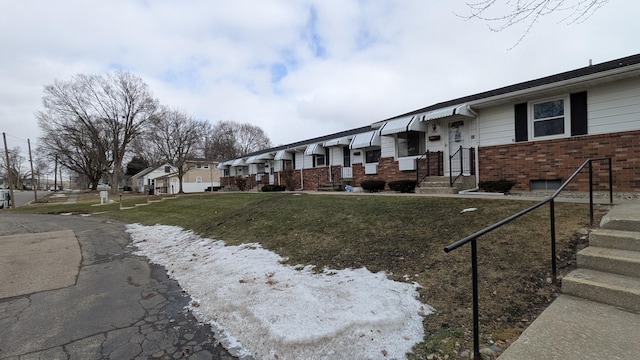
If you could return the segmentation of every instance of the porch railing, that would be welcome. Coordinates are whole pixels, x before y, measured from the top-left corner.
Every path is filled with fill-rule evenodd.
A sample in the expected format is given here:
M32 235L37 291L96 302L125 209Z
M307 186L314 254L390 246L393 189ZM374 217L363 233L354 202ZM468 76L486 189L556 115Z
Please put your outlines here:
M473 312L473 323L474 359L478 360L481 359L479 349L479 316L478 293L478 279L477 272L478 268L477 255L477 241L479 237L488 233L548 203L550 206L550 220L551 254L552 280L555 285L557 281L556 249L555 216L555 206L554 200L579 173L587 166L589 175L589 190L590 222L592 226L594 221L593 190L593 162L606 160L608 164L609 190L609 196L610 204L613 204L613 194L612 163L611 158L596 158L592 159L587 159L552 195L532 206L464 238L453 243L444 248L444 251L448 253L470 242L471 246L472 280Z
M420 184L426 177L431 176L444 176L443 161L443 152L439 151L431 151L427 150L426 152L418 158L416 158L416 178L417 186L420 186Z
M452 187L456 180L465 174L475 175L475 153L474 148L463 148L461 145L457 151L453 154L449 156L450 182L450 186Z

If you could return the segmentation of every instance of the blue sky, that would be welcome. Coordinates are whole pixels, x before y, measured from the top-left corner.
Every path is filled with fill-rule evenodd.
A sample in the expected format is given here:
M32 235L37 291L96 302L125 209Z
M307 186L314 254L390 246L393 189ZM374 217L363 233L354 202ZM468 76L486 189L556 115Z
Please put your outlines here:
M243 0L236 1L196 0L177 1L73 0L59 1L29 0L25 1L1 1L0 6L0 80L0 130L11 135L10 147L19 146L26 151L25 139L30 138L34 148L40 135L34 113L41 109L42 88L56 80L67 80L76 74L104 74L115 69L127 70L141 77L160 101L213 123L222 120L250 123L262 127L276 146L362 126L439 102L585 66L629 55L640 52L640 24L636 17L640 10L640 2L633 0L611 1L585 21L569 25L562 21L563 14L542 19L518 45L511 49L526 29L522 25L493 33L483 21L467 21L456 15L469 13L464 0L445 1Z

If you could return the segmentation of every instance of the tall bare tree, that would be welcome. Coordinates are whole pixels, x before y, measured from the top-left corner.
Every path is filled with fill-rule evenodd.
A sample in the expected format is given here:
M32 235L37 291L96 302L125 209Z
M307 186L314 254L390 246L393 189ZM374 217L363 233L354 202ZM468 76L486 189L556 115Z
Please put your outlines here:
M142 79L127 72L119 71L105 76L85 75L77 75L69 81L57 81L45 87L43 102L46 111L36 114L45 137L56 136L61 133L68 134L81 129L81 136L92 140L86 144L94 147L95 151L104 152L111 174L111 192L117 193L122 166L131 142L142 133L144 128L155 113L158 105L147 86ZM81 151L83 147L76 149L68 149L72 151ZM46 125L50 122L51 126Z
M23 164L27 159L21 155L21 149L18 145L12 149L8 149L9 164L6 163L6 157L4 153L4 149L2 149L2 156L0 156L0 166L2 169L6 178L7 174L10 174L12 181L14 189L22 188L23 176Z
M96 190L99 183L112 165L109 148L108 137L100 128L99 123L93 124L94 135L81 121L75 121L64 118L60 118L40 113L36 115L39 120L39 124L44 136L39 139L39 152L48 155L49 159L57 158L59 164L75 173L89 184L93 190Z
M178 169L179 189L178 193L183 193L183 178L186 171L188 171L190 163L187 161L197 157L202 157L202 152L205 126L203 122L199 121L188 115L183 111L164 107L158 113L149 129L148 139L150 140L150 145L163 160L173 165Z
M218 160L228 159L233 158L271 147L270 140L264 131L260 127L246 123L241 124L231 121L221 121L213 126L210 126L206 132L205 154L207 158Z
M520 23L524 23L526 28L516 44L520 43L533 27L543 17L553 14L562 14L564 17L560 20L569 24L581 22L587 19L595 12L609 2L609 0L507 0L500 1L495 0L481 0L465 3L470 10L470 15L460 15L466 19L477 19L488 22L491 30L499 32ZM500 8L502 3L507 10L504 12L494 12L495 8Z

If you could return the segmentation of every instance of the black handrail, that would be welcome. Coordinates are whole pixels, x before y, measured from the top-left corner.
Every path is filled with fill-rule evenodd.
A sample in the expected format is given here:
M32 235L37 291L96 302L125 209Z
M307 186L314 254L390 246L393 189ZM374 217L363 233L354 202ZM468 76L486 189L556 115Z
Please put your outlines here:
M419 187L421 182L427 177L431 176L431 155L436 153L437 159L437 176L441 175L442 167L441 158L440 154L443 152L437 151L433 152L428 149L424 154L419 157L415 159L416 173L416 186ZM422 159L426 159L426 174L423 175L421 179L420 174L420 162Z
M447 253L471 242L472 270L473 315L474 359L480 360L479 343L479 322L478 289L477 270L478 266L477 261L477 239L481 236L502 226L548 203L550 204L551 261L552 265L552 280L553 284L557 284L557 277L555 223L555 209L554 200L565 187L583 170L585 166L589 165L589 192L590 214L590 224L593 225L594 218L593 193L593 176L592 161L608 160L609 180L609 196L610 204L613 204L613 195L612 162L611 157L599 158L587 159L552 195L530 207L506 218L475 233L470 235L451 244L443 249Z

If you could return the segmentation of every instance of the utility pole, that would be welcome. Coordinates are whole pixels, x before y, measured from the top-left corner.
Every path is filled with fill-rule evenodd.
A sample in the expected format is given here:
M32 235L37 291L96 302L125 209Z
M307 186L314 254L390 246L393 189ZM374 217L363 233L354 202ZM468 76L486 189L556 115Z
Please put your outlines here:
M57 167L58 163L57 158L57 154L55 157L54 174L54 193L57 192Z
M38 184L34 184L34 175L33 164L31 148L30 143L30 139L27 139L28 145L29 154L29 158L31 169L31 184L33 188L34 194L34 200L37 204L38 200L37 195L37 190Z
M7 175L7 179L9 187L10 195L11 207L15 209L15 200L14 196L12 180L11 175L11 168L9 155L6 138L6 135L3 131L3 136L5 152L6 159Z

